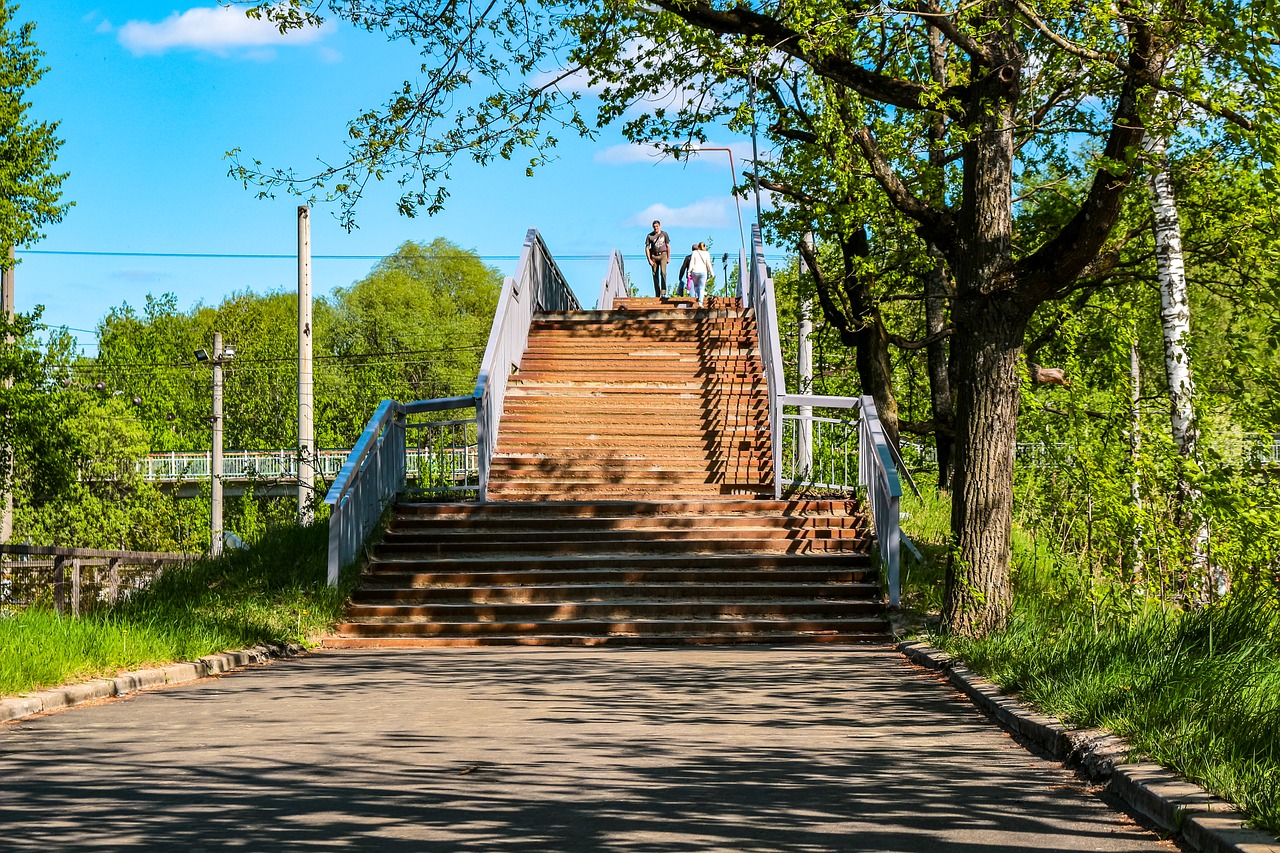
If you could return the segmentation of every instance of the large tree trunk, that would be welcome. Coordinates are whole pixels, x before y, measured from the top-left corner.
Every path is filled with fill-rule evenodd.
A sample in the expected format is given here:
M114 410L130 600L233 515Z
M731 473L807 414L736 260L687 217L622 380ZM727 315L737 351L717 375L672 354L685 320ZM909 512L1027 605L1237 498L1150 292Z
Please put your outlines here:
M940 337L927 345L927 365L938 468L938 488L942 491L950 491L954 475L954 414L949 366L949 342L944 338ZM934 266L926 278L924 292L925 298L926 334L931 337L938 334L946 327L948 301L947 274L945 262L931 245L931 252L935 257Z
M956 330L951 353L957 365L956 458L952 512L953 550L947 569L943 617L948 629L966 637L982 636L1005 625L1012 603L1009 574L1012 515L1013 468L1020 401L1022 341L1030 314L1014 300L958 300L952 315Z
M1013 126L1019 74L1016 60L1011 59L1001 71L978 84L975 102L983 105L973 136L963 147L963 202L957 224L957 245L951 261L957 289L952 308L954 332L950 353L956 368L956 467L952 511L953 550L948 561L943 620L950 631L975 638L999 629L1007 622L1012 602L1009 572L1012 513L1014 452L1021 395L1019 369L1026 326L1037 303L1020 298L1010 277L1013 229L1012 202Z

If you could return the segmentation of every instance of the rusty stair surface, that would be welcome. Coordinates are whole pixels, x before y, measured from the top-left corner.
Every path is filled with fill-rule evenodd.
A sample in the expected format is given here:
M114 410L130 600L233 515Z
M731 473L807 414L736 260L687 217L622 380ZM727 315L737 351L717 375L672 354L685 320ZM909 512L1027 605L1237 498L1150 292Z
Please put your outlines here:
M842 500L773 500L767 393L752 316L744 316L736 300L714 299L704 310L647 298L615 302L615 310L539 314L518 373L510 379L486 503L441 504L401 502L369 561L337 634L324 641L328 647L688 645L880 642L889 638L879 584L871 559L871 526L861 503Z
M382 542L376 546L336 635L324 641L328 647L530 645L700 645L885 641L888 635L864 517L858 505L841 501L722 500L678 502L491 502L483 504L400 504Z
M682 500L710 497L773 495L773 474L769 452L767 389L758 351L754 318L744 314L736 300L712 297L707 308L653 299L618 300L613 311L582 311L541 314L533 324L519 372L511 378L489 477L489 497L496 500Z

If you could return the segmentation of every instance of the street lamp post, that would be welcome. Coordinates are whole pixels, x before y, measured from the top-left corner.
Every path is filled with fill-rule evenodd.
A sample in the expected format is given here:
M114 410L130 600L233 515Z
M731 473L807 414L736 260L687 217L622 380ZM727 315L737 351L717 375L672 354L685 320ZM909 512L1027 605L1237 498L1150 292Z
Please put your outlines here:
M194 354L198 362L211 364L212 370L212 443L210 464L211 492L211 530L210 553L213 557L220 556L223 548L223 497L222 468L223 432L223 382L222 365L234 358L235 350L233 346L223 346L221 332L214 332L212 355L202 349L196 350Z
M728 154L733 182L733 186L736 187L737 173L732 150L726 147L701 146L693 142L685 143L684 150L687 156L707 151L719 151ZM737 217L739 225L741 245L745 254L745 233L741 210L741 201L736 192L733 192L737 211Z

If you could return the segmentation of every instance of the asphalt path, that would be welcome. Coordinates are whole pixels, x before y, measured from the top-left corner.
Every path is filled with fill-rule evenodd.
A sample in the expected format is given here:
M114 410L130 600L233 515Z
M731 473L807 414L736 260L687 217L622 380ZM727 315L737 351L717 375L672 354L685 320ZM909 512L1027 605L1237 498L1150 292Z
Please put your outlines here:
M1173 848L1099 800L1075 776L1021 748L938 677L910 666L890 648L807 647L694 649L327 651L223 676L0 726L0 850L752 851L1169 851Z

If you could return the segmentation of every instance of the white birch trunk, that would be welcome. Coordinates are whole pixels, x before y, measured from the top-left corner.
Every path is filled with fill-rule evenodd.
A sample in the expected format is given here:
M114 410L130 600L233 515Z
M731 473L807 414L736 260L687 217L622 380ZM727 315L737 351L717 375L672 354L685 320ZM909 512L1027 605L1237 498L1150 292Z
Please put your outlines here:
M1193 408L1194 388L1189 347L1191 337L1189 301L1177 204L1166 160L1166 141L1164 137L1147 135L1144 146L1153 163L1148 179L1154 223L1153 229L1161 298L1161 314L1165 365L1170 403L1170 419L1172 436L1181 456L1195 460L1199 435ZM1208 570L1216 594L1222 596L1229 588L1229 580L1223 568L1208 565L1207 552L1209 532L1206 523L1193 511L1199 493L1180 475L1178 490L1190 510L1194 530L1192 544L1192 570L1202 578Z
M1131 498L1134 516L1131 574L1134 583L1141 583L1144 570L1143 540L1144 530L1141 519L1142 504L1140 475L1141 427L1141 411L1140 407L1141 385L1140 363L1137 338L1131 340L1130 359L1130 406L1131 428L1130 438L1131 484Z

